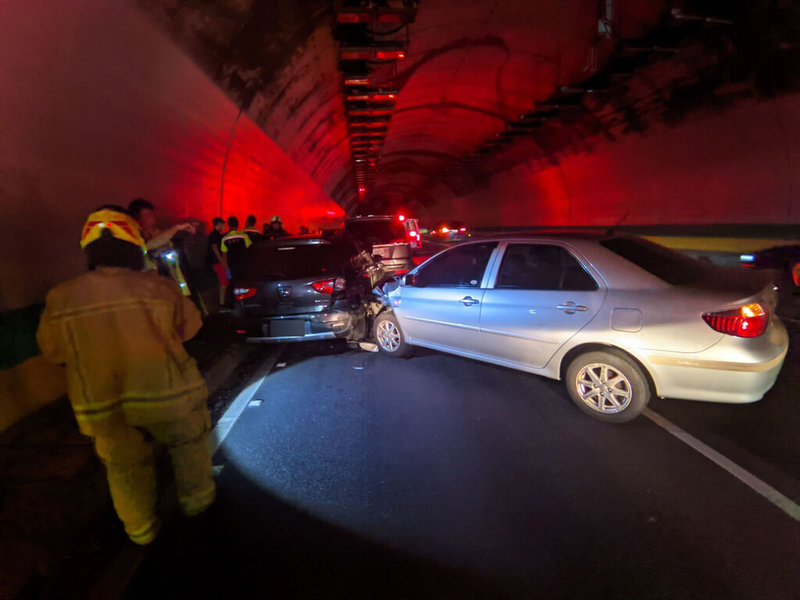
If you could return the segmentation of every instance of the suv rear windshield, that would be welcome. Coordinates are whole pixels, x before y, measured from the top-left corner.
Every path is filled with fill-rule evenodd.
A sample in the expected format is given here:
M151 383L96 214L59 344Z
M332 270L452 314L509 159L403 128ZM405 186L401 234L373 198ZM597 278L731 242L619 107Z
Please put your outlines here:
M355 248L349 244L278 245L257 243L248 249L243 259L240 275L243 279L258 280L296 279L321 275L343 275L347 260L356 253Z
M650 241L641 238L621 236L601 241L601 245L671 285L689 285L699 281L709 273L709 267L690 257Z
M347 221L345 225L345 230L355 238L366 241L373 244L378 243L384 243L401 242L406 241L406 236L404 227L399 221L392 219L370 219L368 220Z

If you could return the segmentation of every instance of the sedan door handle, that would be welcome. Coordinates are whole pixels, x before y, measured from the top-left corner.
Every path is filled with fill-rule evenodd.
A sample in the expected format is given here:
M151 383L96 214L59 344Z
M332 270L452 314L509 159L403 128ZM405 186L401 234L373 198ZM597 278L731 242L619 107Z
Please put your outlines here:
M469 296L466 296L460 300L459 301L463 303L465 306L469 306L474 305L479 303L479 300L473 298Z
M583 305L577 305L573 302L570 301L556 306L557 309L565 311L568 314L573 314L576 312L586 312L588 309L588 307Z

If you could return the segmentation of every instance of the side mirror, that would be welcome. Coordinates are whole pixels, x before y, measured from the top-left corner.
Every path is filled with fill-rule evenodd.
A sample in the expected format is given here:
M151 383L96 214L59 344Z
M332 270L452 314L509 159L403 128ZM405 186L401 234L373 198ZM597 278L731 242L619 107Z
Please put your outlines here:
M401 285L409 287L413 287L417 285L417 274L408 274L403 276L401 280Z

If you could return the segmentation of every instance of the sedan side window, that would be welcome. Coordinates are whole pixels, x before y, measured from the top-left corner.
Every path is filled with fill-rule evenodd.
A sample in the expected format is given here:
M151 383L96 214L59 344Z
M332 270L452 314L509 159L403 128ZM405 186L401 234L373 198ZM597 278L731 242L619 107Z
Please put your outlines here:
M479 287L492 252L496 246L496 242L488 243L470 244L452 249L433 259L417 274L416 285L420 287L426 286L447 287Z
M598 289L598 285L577 260L565 249L559 246L543 244L510 244L506 250L499 273L496 288L538 290L590 291Z

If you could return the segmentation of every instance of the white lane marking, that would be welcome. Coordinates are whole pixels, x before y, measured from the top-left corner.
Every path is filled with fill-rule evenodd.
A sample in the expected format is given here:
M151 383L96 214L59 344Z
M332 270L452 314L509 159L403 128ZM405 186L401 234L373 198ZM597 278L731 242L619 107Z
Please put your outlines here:
M664 417L646 408L642 414L648 418L657 425L695 450L731 474L759 494L768 500L796 521L800 521L800 506L765 482L682 429Z
M210 442L212 455L217 450L232 429L235 423L244 411L268 375L280 354L283 349L283 345L277 347L262 363L256 372L263 374L243 389L234 400L227 409L213 429L210 436Z

